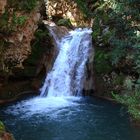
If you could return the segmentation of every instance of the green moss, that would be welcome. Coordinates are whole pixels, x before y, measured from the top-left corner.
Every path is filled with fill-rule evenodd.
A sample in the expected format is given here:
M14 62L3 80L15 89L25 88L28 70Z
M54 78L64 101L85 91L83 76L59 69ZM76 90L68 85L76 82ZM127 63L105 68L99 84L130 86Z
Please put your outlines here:
M134 119L139 120L140 120L140 102L139 104L140 96L140 92L138 91L133 91L133 93L131 96L130 94L120 95L112 94L115 99L119 102L127 106L128 107L128 111L132 116Z
M14 14L13 12L12 24L16 26L23 26L25 23L27 19L27 17L25 16L16 16L15 12Z
M84 17L86 17L87 19L87 17L92 15L91 11L90 10L87 6L87 2L84 0L75 0L78 5L78 6L83 13Z
M114 80L113 78L113 83L114 85L118 85L122 86L124 84L125 76L123 74L119 74L119 76L118 74Z
M5 127L3 123L3 122L0 121L0 133L5 131Z

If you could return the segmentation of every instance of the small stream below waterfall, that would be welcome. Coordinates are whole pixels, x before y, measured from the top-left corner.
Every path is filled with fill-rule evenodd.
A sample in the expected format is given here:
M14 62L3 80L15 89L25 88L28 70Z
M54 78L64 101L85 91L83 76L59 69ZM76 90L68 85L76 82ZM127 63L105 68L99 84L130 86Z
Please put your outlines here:
M22 100L15 103L1 108L0 111L0 119L5 123L8 128L14 135L17 140L140 140L140 135L138 129L134 128L130 126L129 117L124 107L107 101L93 98L85 97L81 97L81 92L83 88L85 77L85 68L92 45L91 30L89 29L76 29L75 31L71 31L67 36L63 37L61 41L56 40L57 43L60 50L53 67L51 71L47 75L45 79L44 83L41 89L41 95L37 97L33 97L29 99Z

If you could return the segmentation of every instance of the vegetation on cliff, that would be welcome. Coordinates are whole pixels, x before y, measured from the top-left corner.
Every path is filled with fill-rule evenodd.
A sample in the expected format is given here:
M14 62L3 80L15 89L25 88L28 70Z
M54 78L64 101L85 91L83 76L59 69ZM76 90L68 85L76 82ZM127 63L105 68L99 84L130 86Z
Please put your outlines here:
M93 36L95 47L95 65L96 73L102 77L108 85L109 87L112 86L109 90L110 94L107 96L112 96L111 92L117 101L122 103L128 106L128 110L132 116L136 119L140 119L140 61L140 8L139 10L140 4L139 0L91 0L87 1L81 0L76 0L79 6L86 16L94 19L93 28ZM106 77L111 81L108 81Z
M37 0L29 0L31 1L25 0L8 0L6 6L5 6L3 11L4 11L0 17L0 51L0 69L1 73L10 73L12 68L16 65L13 61L12 64L7 63L4 59L4 55L9 46L13 43L9 38L16 32L20 31L20 29L24 26L26 22L29 17L26 16L37 6Z
M32 51L32 47L31 47L34 41L33 41L36 36L34 34L38 27L38 23L40 22L41 16L40 12L40 8L42 5L42 1L34 0L29 1L27 0L4 0L5 2L4 6L1 6L0 13L0 99L3 100L9 99L8 100L15 98L19 94L28 90L33 90L31 87L32 84L29 80L35 76L36 71L36 64L32 65L33 64L27 64L27 61L25 62L30 55ZM39 53L39 50L35 52Z

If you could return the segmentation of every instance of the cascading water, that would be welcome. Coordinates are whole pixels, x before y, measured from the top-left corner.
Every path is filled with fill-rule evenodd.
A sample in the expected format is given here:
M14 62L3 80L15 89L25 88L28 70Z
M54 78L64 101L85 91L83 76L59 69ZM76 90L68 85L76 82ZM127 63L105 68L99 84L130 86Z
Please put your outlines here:
M46 95L50 97L51 96L63 96L80 95L83 88L84 75L85 69L85 65L87 61L89 54L89 52L92 46L92 41L90 33L91 35L91 29L85 29L77 29L73 31L70 31L68 35L62 38L60 42L58 43L57 44L60 51L57 57L51 72L47 75L43 86L41 90L41 96L46 96ZM58 40L55 41L58 42Z

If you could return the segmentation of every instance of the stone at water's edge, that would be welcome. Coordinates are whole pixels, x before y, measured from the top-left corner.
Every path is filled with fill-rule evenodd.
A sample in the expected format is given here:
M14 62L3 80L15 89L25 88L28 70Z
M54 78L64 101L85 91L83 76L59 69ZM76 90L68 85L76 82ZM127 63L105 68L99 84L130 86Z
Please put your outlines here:
M7 132L6 132L4 124L0 121L0 140L15 140L12 134Z

